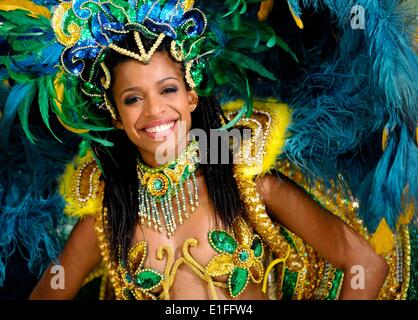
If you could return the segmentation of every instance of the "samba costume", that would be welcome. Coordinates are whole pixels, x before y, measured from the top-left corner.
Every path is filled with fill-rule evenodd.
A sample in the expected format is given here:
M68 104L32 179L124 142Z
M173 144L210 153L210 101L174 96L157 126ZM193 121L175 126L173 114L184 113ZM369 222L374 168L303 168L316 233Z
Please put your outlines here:
M100 275L102 280L101 297L106 296L106 280L110 280L116 299L168 299L178 266L185 264L207 283L212 298L217 299L216 287L227 290L231 298L238 297L250 282L262 284L270 299L337 299L344 274L327 262L298 237L271 220L256 188L255 178L272 171L277 171L295 181L325 208L339 217L369 241L390 264L390 272L378 298L385 299L417 298L417 246L416 197L418 193L417 103L416 76L418 61L406 33L398 35L401 18L395 11L400 2L359 1L369 10L370 27L360 35L345 20L354 3L335 4L330 1L303 1L304 7L317 11L326 10L339 19L336 53L313 63L321 55L316 52L310 68L299 74L297 80L283 86L275 69L281 48L297 61L293 52L276 33L277 27L271 20L263 21L273 7L273 1L263 1L260 8L243 1L211 1L196 10L193 1L99 0L81 1L43 1L45 6L29 1L4 0L0 4L2 54L0 63L7 99L1 110L0 132L2 140L2 153L0 224L3 240L0 268L2 276L9 254L20 244L29 251L30 264L43 262L40 257L54 258L59 245L58 221L63 208L70 217L96 216L96 228L104 264L85 281ZM145 267L144 262L149 252L146 240L130 248L127 261L112 259L105 229L107 208L103 207L104 182L98 160L92 157L88 144L111 145L93 133L113 130L111 122L100 116L104 110L116 120L116 114L106 93L110 85L110 73L104 62L110 49L146 64L165 37L172 39L170 53L178 61L184 63L186 82L202 96L215 92L222 98L229 121L223 128L249 128L253 136L241 146L244 162L234 166L234 174L246 211L246 221L237 217L231 230L210 230L206 238L217 254L205 266L198 263L188 251L190 247L199 245L196 239L187 239L183 245L183 256L174 262L172 248L160 247L156 253L158 259L167 261L164 273ZM138 161L138 213L140 221L162 232L162 220L170 237L188 215L185 205L199 206L194 172L198 164L192 142L183 155L174 162L153 170ZM22 145L29 150L41 148L35 163L43 169L43 158L56 163L47 177L42 176L43 170L25 171L32 184L23 202L18 190L25 180L13 180L34 164L30 155L17 158L15 167L9 163L16 153L22 152ZM30 124L29 110L32 104L38 104L43 124L70 147L71 153L57 147L54 155L44 151L58 144L53 138L33 134L41 124ZM61 184L62 199L56 192L54 182L64 171L63 167L75 153L78 137L82 138L80 157L68 166ZM291 15L299 28L303 28L302 10L297 1L288 1ZM128 33L133 33L139 52L130 51L117 45ZM154 44L147 53L142 43L142 36L154 40ZM53 115L72 136L51 125ZM381 136L382 150L376 148L376 135ZM244 100L227 103L243 93ZM346 44L357 40L364 48ZM228 275L227 281L219 281L215 277ZM392 43L394 34L400 39L396 46ZM342 57L346 55L353 59L349 65ZM28 226L37 228L23 236ZM389 20L398 21L398 25L388 26ZM177 202L177 217L171 202ZM289 101L292 108L276 99ZM22 127L15 120L17 113Z

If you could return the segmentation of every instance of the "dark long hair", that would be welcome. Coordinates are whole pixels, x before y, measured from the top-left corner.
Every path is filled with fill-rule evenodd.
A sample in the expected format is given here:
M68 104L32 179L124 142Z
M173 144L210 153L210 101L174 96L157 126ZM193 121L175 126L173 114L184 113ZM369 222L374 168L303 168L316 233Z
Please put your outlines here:
M101 135L115 145L109 148L105 148L95 145L93 149L102 166L105 183L103 206L107 208L107 232L109 239L111 254L114 259L118 257L126 258L134 236L135 228L138 222L138 182L136 172L136 159L138 152L135 145L131 142L124 131L116 130ZM226 227L230 227L235 217L244 215L244 210L233 174L233 163L229 160L227 164L216 163L201 164L200 166L207 188L210 202L214 209L216 216ZM221 127L226 118L217 100L213 96L209 97L199 97L198 105L192 115L192 129L198 128L204 131L208 137L207 154L210 155L210 131ZM106 64L111 72L116 65L131 58L112 52L108 55ZM138 51L132 36L118 46L134 51ZM165 39L156 51L169 53L170 42ZM226 138L220 140L219 149L228 147ZM154 42L144 39L143 44L146 49L150 48Z

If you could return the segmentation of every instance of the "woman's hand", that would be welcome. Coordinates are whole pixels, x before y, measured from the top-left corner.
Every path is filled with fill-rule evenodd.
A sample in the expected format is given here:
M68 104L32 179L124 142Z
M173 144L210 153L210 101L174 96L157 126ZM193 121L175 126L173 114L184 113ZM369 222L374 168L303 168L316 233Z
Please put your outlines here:
M366 240L340 219L320 206L301 188L288 179L272 175L266 175L257 179L257 187L270 215L286 228L297 235L314 248L317 252L334 266L344 271L344 278L339 299L376 299L389 271L388 266L384 258L376 254ZM364 290L352 287L352 278L357 274L352 272L359 268L364 268L365 282Z
M53 285L56 281L52 278L58 274L54 270L50 270L57 264L52 263L45 272L40 280L30 295L29 299L45 299L49 300L58 299L73 299L77 294L82 285L85 278L101 261L101 256L97 241L97 237L94 227L94 217L87 217L77 223L72 232L63 250L58 259L61 267L57 270L63 270L63 288L57 288Z

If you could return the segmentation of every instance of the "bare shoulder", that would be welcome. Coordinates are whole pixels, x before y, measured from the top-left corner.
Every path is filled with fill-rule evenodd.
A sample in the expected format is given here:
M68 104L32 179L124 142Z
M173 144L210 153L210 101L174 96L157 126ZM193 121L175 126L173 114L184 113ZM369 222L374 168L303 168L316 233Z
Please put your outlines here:
M97 236L95 228L96 225L94 216L86 216L88 217L81 218L74 227L74 228L71 234L71 237L77 238L77 240L88 241L97 239Z
M277 197L285 196L286 192L290 192L295 186L290 182L287 179L283 178L276 173L269 173L257 177L256 182L258 192L262 198L264 202L269 202L274 197L277 201Z
M98 261L100 258L100 252L98 244L97 235L95 228L95 217L89 216L80 219L73 229L68 240L64 249L63 253L69 253L71 257L76 257L84 259L87 261Z

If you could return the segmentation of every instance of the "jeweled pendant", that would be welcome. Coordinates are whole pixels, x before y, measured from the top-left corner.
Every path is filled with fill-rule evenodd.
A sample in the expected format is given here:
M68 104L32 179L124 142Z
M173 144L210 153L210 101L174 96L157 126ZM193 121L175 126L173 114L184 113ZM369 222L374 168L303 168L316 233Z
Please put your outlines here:
M199 151L197 142L191 141L187 147L177 159L167 164L157 168L151 168L141 163L138 157L137 171L139 183L138 190L138 213L141 225L145 223L162 233L162 220L164 220L165 227L168 237L171 237L180 225L184 223L184 218L189 218L189 213L187 209L189 203L192 213L199 204L198 197L198 187L195 175L195 172L199 163ZM173 206L174 202L177 207L177 219Z

